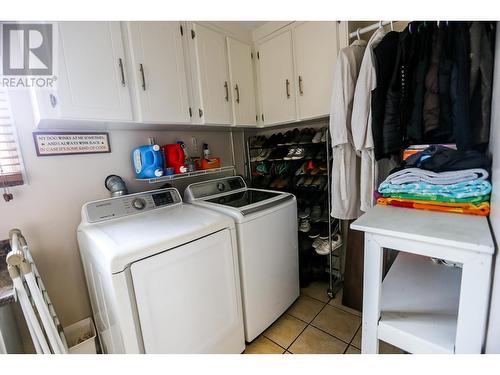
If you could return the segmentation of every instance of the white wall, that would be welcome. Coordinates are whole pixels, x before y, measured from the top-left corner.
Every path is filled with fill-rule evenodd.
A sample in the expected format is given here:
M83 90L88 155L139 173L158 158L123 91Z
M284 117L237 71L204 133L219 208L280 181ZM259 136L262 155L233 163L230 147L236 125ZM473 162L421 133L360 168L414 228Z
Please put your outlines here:
M28 178L28 185L12 188L14 200L10 202L0 201L0 239L7 238L9 229L17 227L24 233L63 326L70 324L91 314L76 239L76 229L80 221L80 211L82 204L88 201L109 197L109 193L104 186L104 178L110 174L117 174L124 178L132 192L156 188L159 186L133 180L133 171L130 158L131 150L138 145L147 144L148 137L154 137L157 143L162 144L185 140L189 149L191 136L196 136L200 150L204 142L208 143L213 154L221 157L224 165L232 165L231 133L227 131L191 131L187 132L173 131L110 131L111 154L76 155L43 157L36 157L32 134L34 126L29 99L25 92L11 93L11 100L20 143ZM239 154L237 160L241 162L242 158Z
M500 354L500 257L498 253L498 243L500 239L500 110L499 106L500 100L500 23L497 22L497 30L495 51L496 55L494 73L493 93L492 104L492 114L490 134L490 152L493 158L492 173L492 181L493 189L491 197L491 207L490 222L496 242L496 256L494 260L494 276L492 288L492 296L491 300L486 349L486 353L495 353Z

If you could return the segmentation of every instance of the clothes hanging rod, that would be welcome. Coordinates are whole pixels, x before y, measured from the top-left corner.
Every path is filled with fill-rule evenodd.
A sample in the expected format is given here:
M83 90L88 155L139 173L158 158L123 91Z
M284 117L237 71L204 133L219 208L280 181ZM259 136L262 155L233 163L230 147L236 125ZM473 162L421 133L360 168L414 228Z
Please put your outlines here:
M377 29L382 26L390 25L392 21L380 21L378 22L373 24L356 30L350 33L349 36L351 38L357 37L359 30L359 35L364 34Z

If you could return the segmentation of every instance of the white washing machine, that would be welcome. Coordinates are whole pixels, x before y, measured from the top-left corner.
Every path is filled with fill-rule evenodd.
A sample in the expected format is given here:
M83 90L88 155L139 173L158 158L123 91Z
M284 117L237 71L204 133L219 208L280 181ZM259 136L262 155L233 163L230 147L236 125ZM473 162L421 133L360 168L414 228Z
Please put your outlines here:
M300 292L299 279L297 221L297 205L294 195L280 192L248 188L242 177L234 176L192 184L185 189L184 201L225 214L235 220L237 232L245 328L245 339L249 342L253 340L276 320L298 297Z
M235 225L228 217L209 210L182 203L179 193L176 189L163 189L90 202L82 207L82 221L78 229L78 241L82 258L95 321L104 353L241 353L245 346Z

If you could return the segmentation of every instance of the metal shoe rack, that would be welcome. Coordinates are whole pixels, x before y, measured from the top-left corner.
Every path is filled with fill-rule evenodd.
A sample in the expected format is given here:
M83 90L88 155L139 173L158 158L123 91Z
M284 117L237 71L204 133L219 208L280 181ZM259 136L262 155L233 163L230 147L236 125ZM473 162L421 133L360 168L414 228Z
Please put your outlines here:
M326 141L318 144L324 144L326 149L327 189L328 231L328 244L330 251L328 254L328 263L326 271L328 273L329 285L327 293L332 299L342 287L344 276L343 269L344 261L345 237L342 232L342 224L339 220L338 230L338 234L342 239L341 243L333 247L332 238L332 229L333 219L330 214L331 210L331 158L330 136L327 126L326 131ZM253 187L255 183L253 173L254 168L256 163L259 163L263 161L251 161L251 150L259 147L251 147L250 142L250 137L246 137L246 155L247 177ZM296 194L292 177L292 182L287 189L281 189ZM311 146L312 144L292 144L287 147L302 146ZM334 258L338 258L337 266L334 266ZM268 161L288 161L281 159L274 159ZM280 130L276 130L276 133L280 131L286 131L290 129L286 128ZM273 187L262 187L273 191ZM252 136L258 136L263 134L256 133ZM301 163L308 159L299 159ZM291 163L297 160L290 160Z

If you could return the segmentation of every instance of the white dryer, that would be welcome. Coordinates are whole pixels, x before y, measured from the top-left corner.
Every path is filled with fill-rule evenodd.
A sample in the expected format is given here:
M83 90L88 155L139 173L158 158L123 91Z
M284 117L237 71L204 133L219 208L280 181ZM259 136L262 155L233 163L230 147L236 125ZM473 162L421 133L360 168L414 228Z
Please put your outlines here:
M238 237L238 244L245 328L245 339L249 342L253 340L276 320L298 297L300 292L299 279L297 221L297 205L294 195L281 192L249 188L241 177L235 176L191 184L185 190L184 201L225 214L235 220Z
M221 214L195 206L183 204L177 189L162 189L101 200L85 204L82 209L82 221L78 229L78 241L82 258L95 321L104 353L241 353L245 347L235 228L233 221Z

